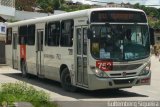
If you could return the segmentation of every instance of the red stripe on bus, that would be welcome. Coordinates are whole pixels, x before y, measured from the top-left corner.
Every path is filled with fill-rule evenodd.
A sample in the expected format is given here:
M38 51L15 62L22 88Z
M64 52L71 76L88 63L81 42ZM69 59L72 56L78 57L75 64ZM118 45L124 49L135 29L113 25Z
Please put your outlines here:
M26 45L20 45L20 58L26 60Z

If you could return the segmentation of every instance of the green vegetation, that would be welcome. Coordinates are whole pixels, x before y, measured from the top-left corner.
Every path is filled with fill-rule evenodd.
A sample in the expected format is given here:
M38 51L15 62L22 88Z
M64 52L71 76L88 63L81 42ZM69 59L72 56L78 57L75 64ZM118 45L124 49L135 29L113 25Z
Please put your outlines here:
M90 5L69 5L63 4L61 8L61 10L68 12L76 11L80 10L92 8L91 7Z
M21 82L19 83L6 83L1 85L0 88L0 106L7 105L5 104L9 105L13 105L13 103L18 102L29 102L35 107L57 107L57 104L49 102L49 95L47 94L43 91L38 91L34 88L31 86L29 86L25 83L21 83Z
M17 10L21 10L30 11L34 11L34 7L36 7L36 0L15 0L16 2L15 1L15 6Z
M54 10L57 10L61 8L61 6L64 2L64 0L36 0L36 4L38 8L39 7L42 11L43 12L48 12L46 13L50 12L48 13L54 13Z
M147 7L143 5L139 5L138 3L134 5L134 8L141 9L145 11L148 17L149 21L149 25L155 29L160 29L160 9L159 9L152 7Z
M40 12L50 13L54 13L54 10L60 10L67 11L67 12L79 10L91 8L91 6L89 5L83 5L79 4L75 5L67 5L65 2L65 0L16 0L16 9L18 10L33 11L34 11L34 8L37 7L40 9Z

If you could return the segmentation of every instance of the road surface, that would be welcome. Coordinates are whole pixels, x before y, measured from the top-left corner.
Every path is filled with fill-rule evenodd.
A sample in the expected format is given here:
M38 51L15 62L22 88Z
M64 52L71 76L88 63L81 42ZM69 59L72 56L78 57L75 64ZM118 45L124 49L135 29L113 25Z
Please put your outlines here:
M43 90L48 93L50 94L51 100L52 101L56 101L61 105L59 106L68 107L73 106L80 107L87 106L84 104L86 103L92 107L102 106L101 107L107 106L107 102L112 101L160 101L160 63L158 59L154 56L152 56L151 59L152 64L151 65L152 74L151 85L149 86L138 86L131 88L125 89L121 89L121 90L116 92L112 91L101 90L97 91L88 91L81 89L77 90L79 91L75 93L69 92L64 91L61 87L60 83L53 81L44 79L40 79L34 76L33 76L30 78L22 78L21 75L20 71L14 70L9 67L5 66L0 66L0 83L4 83L22 81L26 82L31 85L32 85L39 90ZM156 106L160 107L160 103Z

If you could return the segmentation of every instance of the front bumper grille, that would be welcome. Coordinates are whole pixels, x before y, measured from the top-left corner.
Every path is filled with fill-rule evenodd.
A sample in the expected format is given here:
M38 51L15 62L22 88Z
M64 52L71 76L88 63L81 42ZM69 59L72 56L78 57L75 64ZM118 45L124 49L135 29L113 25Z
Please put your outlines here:
M113 73L115 74L110 73L110 76L113 77L123 77L123 74L121 73ZM128 72L127 74L126 72L126 77L129 77L137 75L136 74L136 72Z
M113 71L120 71L129 70L133 70L138 68L143 64L133 64L129 65L113 65Z

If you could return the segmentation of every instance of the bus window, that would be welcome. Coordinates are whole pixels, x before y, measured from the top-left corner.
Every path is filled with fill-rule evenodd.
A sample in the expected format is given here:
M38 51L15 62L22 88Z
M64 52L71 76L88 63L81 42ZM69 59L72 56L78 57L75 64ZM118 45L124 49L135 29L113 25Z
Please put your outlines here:
M48 40L48 23L46 23L45 26L45 45L48 45L48 42L47 44Z
M27 44L30 45L34 45L35 43L35 25L29 25L28 28L28 33Z
M25 45L27 41L27 30L28 32L27 26L21 26L19 29L19 44L21 45Z
M86 55L87 55L87 29L85 28L83 28L83 54Z
M12 28L8 28L7 30L6 43L7 44L11 44L12 42Z
M47 35L46 42L47 40L47 45L50 46L58 46L59 44L60 30L60 22L52 22L48 24Z
M82 54L81 49L82 51L81 38L81 34L82 36L81 32L82 34L81 29L82 28L78 28L77 31L77 51L78 55L81 55Z
M73 35L74 21L72 20L64 20L66 21L62 21L61 26L61 46L67 46L71 47L73 45L73 41L72 38L73 40Z

